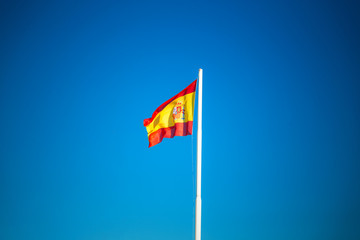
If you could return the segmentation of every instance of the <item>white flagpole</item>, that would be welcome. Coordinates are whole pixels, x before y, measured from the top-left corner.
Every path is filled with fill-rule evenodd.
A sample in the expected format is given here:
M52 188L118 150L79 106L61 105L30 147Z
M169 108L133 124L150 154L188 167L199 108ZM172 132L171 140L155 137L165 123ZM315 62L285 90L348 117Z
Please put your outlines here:
M202 140L202 81L203 71L200 67L199 72L199 80L198 91L199 89L198 98L198 122L197 143L197 172L196 203L195 224L195 240L201 240L201 168Z

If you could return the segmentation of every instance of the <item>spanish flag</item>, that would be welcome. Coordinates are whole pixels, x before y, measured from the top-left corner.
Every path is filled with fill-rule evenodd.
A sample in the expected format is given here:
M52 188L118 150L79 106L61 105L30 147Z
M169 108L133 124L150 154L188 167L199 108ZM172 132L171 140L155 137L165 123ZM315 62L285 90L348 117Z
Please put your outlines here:
M143 123L147 130L148 134L149 144L149 148L161 142L165 138L172 138L175 136L186 136L192 134L194 113L195 92L197 79L186 88L176 95L159 106L153 113L151 118L145 119Z

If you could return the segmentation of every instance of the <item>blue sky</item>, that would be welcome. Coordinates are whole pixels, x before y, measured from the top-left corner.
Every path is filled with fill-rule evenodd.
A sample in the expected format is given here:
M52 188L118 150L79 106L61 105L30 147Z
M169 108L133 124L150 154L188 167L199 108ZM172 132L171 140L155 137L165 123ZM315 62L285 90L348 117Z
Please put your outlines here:
M233 239L309 239L360 239L360 209L360 89L359 6L353 1L135 1L3 1L0 6L0 111L0 239L12 240L29 239L88 239L160 240L194 239L194 220L196 135L165 140L149 150L146 131L141 123L162 103L180 91L197 78L199 68L204 68L203 125L203 222L202 235L204 240Z

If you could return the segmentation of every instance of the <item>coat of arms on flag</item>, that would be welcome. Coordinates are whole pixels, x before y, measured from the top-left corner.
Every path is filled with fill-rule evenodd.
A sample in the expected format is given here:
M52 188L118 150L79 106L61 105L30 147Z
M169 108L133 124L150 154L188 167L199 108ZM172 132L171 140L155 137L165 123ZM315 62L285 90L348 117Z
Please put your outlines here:
M182 101L180 101L176 103L176 105L173 110L173 116L175 121L180 119L183 120L185 119L185 109Z

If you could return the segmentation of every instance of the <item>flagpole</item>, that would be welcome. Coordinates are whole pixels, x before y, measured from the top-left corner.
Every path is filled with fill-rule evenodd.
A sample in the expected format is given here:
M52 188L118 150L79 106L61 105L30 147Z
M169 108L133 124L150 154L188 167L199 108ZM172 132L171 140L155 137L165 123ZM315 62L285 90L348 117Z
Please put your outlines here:
M201 168L202 140L202 83L203 70L200 67L199 71L198 100L198 122L197 143L197 172L196 203L195 224L195 240L201 240L201 200Z

